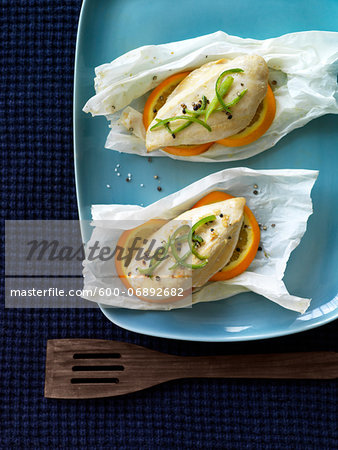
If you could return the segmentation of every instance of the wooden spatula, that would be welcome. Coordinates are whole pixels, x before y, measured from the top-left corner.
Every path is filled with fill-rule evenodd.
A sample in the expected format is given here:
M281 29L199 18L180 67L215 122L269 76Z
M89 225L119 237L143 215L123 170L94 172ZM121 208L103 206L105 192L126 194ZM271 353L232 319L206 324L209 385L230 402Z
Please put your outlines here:
M334 352L317 352L270 354L184 357L165 354L132 344L122 342L90 339L61 339L47 341L47 348L45 390L45 397L69 399L97 398L121 395L141 390L170 380L184 378L219 378L314 379L333 379L338 377L338 354Z

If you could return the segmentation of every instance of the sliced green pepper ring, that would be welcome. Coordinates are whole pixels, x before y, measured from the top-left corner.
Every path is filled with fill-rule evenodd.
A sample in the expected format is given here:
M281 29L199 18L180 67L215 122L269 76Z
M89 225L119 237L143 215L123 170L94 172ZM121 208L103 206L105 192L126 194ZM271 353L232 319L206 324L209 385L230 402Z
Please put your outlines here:
M178 253L176 247L176 242L184 240L189 238L191 230L188 225L183 225L176 230L170 238L170 243L171 241L170 247L173 255L176 261L174 265L169 268L169 270L174 270L179 264L187 268L198 269L204 267L208 262L206 258L201 264L189 264L184 261L191 255L191 250L181 257ZM175 238L179 233L186 229L187 227L189 231L189 235L184 235L180 238Z
M207 260L208 258L207 256L203 256L198 253L194 246L193 239L195 230L199 229L198 228L206 223L216 220L216 216L215 215L211 215L201 219L193 225L191 229L190 230L188 238L188 243L191 251L195 256L201 260Z

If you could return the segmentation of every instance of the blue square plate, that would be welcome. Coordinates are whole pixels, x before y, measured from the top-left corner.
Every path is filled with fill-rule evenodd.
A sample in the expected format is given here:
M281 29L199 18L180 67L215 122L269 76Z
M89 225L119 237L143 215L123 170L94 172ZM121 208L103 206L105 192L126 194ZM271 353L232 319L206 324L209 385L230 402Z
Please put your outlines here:
M337 149L338 135L337 116L327 115L316 120L284 137L275 147L253 158L241 162L209 164L182 162L167 158L153 158L150 164L146 158L123 154L103 148L109 130L105 117L93 117L82 112L83 104L94 94L93 81L95 67L141 45L162 43L190 38L220 30L229 34L260 39L275 37L286 33L313 29L336 31L338 12L338 0L301 0L292 2L264 0L254 3L249 0L226 2L222 0L177 0L152 2L148 0L84 0L80 19L76 55L74 109L75 161L79 211L81 220L90 219L90 206L94 204L127 203L147 205L211 173L228 167L245 166L256 169L301 168L321 170L313 192L314 215L310 218L307 231L299 247L293 252L286 271L285 281L289 291L295 295L312 298L311 308L303 315L289 311L253 293L242 294L226 300L196 305L191 309L162 312L149 312L101 307L104 314L114 323L124 328L145 334L170 338L201 341L234 341L266 338L294 333L318 326L338 317L337 275L338 259L338 210L337 206L338 190L338 154ZM154 174L160 175L162 191L158 192ZM133 173L133 181L126 184L125 179L128 172ZM117 178L114 168L119 162L121 175ZM139 188L141 182L146 186Z

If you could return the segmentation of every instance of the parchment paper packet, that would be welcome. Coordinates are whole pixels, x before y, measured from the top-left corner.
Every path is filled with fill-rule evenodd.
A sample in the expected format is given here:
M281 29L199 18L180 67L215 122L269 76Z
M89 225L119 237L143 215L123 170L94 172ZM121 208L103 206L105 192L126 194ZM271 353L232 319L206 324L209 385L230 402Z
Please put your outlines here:
M211 191L220 190L235 196L245 196L249 208L253 211L258 222L262 225L261 238L262 251L258 251L254 261L244 273L230 280L221 282L210 282L193 294L187 305L183 302L160 304L144 302L136 297L103 296L97 294L87 295L83 298L113 306L137 309L159 309L166 310L188 306L195 303L223 299L250 290L267 298L286 308L303 313L309 307L310 299L301 298L289 294L282 280L290 254L298 245L306 230L308 218L312 213L311 191L319 171L307 170L254 170L247 168L232 168L212 174L144 208L136 205L92 205L92 214L94 230L87 247L93 245L95 241L109 242L114 246L123 229L128 229L128 225L137 219L140 224L154 218L172 219L192 207L195 202ZM110 260L105 263L94 261L84 261L84 289L90 291L117 288L123 290L123 285L117 276L114 261ZM119 224L119 232L111 228L112 220Z
M147 154L144 143L144 127L142 121L142 111L150 90L172 74L196 68L207 62L225 57L231 59L244 54L258 54L265 58L270 70L269 82L274 91L277 107L275 119L269 130L258 140L246 146L232 148L214 144L206 152L196 156L180 157L161 151L152 152L150 156L166 156L176 159L204 162L233 161L248 158L272 147L285 135L296 128L301 127L316 117L330 113L338 113L338 88L337 83L338 61L338 32L313 31L297 32L266 40L244 39L219 32L192 39L166 44L144 46L126 53L108 64L104 64L96 68L95 88L96 93L84 106L83 111L96 115L105 115L110 123L110 131L105 146L109 149L146 156ZM121 125L121 113L125 126ZM126 129L133 128L132 133Z

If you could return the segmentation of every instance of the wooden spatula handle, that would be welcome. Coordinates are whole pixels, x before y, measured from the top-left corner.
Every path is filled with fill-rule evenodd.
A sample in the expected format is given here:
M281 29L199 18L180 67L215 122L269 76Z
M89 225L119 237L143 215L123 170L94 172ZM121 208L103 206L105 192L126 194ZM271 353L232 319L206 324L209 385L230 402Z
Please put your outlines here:
M183 362L180 357L176 359L178 365L176 368L180 378L185 377L256 378L271 378L316 379L333 379L338 377L338 354L334 352L300 352L298 353L264 354L244 355L235 355L192 357L186 357ZM174 370L175 361L171 361L173 372Z

